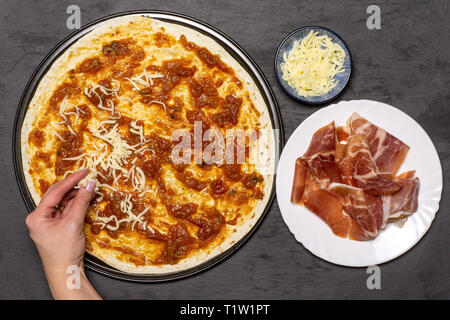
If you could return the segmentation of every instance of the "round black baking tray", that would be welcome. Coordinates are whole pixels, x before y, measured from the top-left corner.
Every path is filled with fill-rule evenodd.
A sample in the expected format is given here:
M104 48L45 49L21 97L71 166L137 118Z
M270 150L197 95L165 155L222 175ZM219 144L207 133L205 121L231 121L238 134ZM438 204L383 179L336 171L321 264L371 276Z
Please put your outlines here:
M80 38L93 30L100 24L113 18L130 15L141 15L167 22L181 25L191 28L212 38L231 54L252 77L261 93L268 107L273 128L278 131L276 137L276 160L279 155L284 144L284 134L278 105L272 90L269 85L267 80L260 69L250 56L232 39L217 29L197 19L181 14L166 11L152 10L133 10L109 15L94 21L81 28L67 37L54 47L39 65L30 78L21 97L15 117L13 137L13 160L16 178L23 199L30 213L36 206L26 183L22 165L21 146L21 133L23 121L29 104L40 81L57 58L69 47ZM158 282L178 279L192 275L207 269L223 260L236 250L253 234L267 213L273 201L275 194L275 183L273 183L270 197L260 218L250 231L239 241L227 250L201 264L185 270L161 274L138 274L123 272L108 265L90 254L86 253L85 258L85 264L87 268L117 279L140 282Z

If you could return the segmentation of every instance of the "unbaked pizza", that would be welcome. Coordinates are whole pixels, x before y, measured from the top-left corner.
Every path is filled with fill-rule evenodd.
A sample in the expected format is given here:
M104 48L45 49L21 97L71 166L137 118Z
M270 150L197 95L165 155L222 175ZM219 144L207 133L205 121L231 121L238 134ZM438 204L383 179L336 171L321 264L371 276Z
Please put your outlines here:
M22 154L25 179L36 204L50 185L83 168L90 169L87 179L96 180L95 196L85 218L86 250L113 267L128 272L150 274L173 272L195 266L225 251L247 234L259 219L270 196L273 178L274 142L269 112L262 96L252 78L238 62L212 38L187 27L136 15L110 19L78 40L55 61L40 82L28 108L22 128ZM243 139L229 138L231 132L251 132ZM269 132L263 143L263 132ZM196 140L197 129L202 139ZM244 150L239 163L239 150ZM214 132L208 138L204 132ZM264 161L257 157L264 153Z

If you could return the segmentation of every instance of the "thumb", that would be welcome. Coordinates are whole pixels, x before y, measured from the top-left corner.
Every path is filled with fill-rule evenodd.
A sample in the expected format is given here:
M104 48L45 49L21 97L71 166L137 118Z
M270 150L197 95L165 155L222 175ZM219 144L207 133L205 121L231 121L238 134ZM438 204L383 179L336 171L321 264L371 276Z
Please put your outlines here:
M68 217L75 220L81 224L83 221L91 201L94 195L95 184L95 180L88 180L87 186L80 188L75 197L72 205L68 214Z

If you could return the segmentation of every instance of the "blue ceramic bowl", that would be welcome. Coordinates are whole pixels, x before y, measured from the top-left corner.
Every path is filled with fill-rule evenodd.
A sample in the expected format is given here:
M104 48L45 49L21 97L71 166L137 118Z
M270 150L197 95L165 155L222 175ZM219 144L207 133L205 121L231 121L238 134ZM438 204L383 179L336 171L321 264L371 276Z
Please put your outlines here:
M282 88L293 98L301 102L308 104L320 104L328 102L336 97L341 93L348 83L351 75L352 65L351 54L344 40L336 33L326 28L318 26L305 26L292 32L286 36L278 47L275 57L275 74ZM319 36L322 35L327 35L336 43L342 47L346 54L344 65L345 70L338 74L333 78L338 81L338 84L328 93L318 96L305 97L298 94L295 89L290 86L287 82L282 79L281 63L284 61L283 56L291 50L295 41L300 41L308 35L311 30L317 31Z

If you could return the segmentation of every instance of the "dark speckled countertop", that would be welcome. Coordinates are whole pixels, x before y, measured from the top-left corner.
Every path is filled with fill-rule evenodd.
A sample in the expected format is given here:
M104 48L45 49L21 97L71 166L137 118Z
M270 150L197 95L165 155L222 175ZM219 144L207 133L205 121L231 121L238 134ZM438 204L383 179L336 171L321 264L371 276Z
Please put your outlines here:
M24 222L27 212L18 190L14 175L11 151L11 140L14 116L20 96L31 74L50 49L71 32L66 27L66 7L75 2L82 8L82 25L109 14L132 9L161 9L187 14L211 24L227 34L243 46L259 65L270 82L279 103L287 139L301 122L318 108L300 104L289 98L278 85L273 70L273 61L276 48L286 34L296 28L306 25L322 25L335 31L345 39L352 53L354 68L349 86L338 100L369 99L385 102L402 110L417 120L429 134L439 153L444 171L444 185L449 184L450 152L449 108L450 94L450 37L450 4L447 0L420 1L416 0L376 1L381 8L382 30L369 30L366 26L367 8L373 1L344 0L276 1L187 1L183 0L161 1L12 1L0 0L0 102L1 106L0 121L0 192L2 221L0 225L0 299L47 299L51 298L36 250L28 235ZM232 256L213 268L184 280L155 284L134 283L116 280L88 271L88 276L103 297L111 299L314 299L347 299L450 298L449 250L450 234L447 229L450 224L450 195L444 190L440 210L429 231L415 247L403 256L381 266L381 290L368 290L366 286L367 269L339 267L318 259L303 248L290 233L282 220L276 201L263 222L252 238Z

